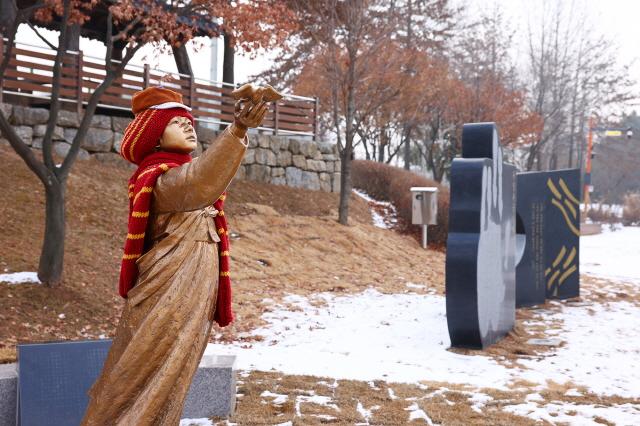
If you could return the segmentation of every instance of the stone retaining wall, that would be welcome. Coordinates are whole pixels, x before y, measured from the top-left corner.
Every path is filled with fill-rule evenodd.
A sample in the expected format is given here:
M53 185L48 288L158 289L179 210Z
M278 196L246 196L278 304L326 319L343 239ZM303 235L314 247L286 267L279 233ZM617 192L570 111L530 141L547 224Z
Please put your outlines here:
M336 145L315 142L309 139L292 136L280 136L252 133L249 137L249 149L236 178L329 192L339 192L340 184L340 163ZM101 161L118 163L124 161L118 154L124 131L131 118L94 115L91 127L79 152L78 159L96 158ZM34 149L41 149L49 113L47 109L5 104L0 104L1 109L23 141ZM79 120L76 113L62 110L59 114L53 137L53 152L62 157L66 156L79 125ZM200 125L197 129L199 144L198 153L207 148L220 132ZM0 144L9 143L0 137Z

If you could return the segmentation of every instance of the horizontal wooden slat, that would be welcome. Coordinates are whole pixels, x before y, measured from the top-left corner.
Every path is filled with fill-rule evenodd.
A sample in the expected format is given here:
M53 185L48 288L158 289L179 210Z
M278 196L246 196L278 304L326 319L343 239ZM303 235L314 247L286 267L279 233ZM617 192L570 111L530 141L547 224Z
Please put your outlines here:
M172 73L166 73L175 77L163 85L182 94L184 102L193 108L192 112L195 118L231 122L235 112L235 101L231 95L234 87L192 79ZM17 47L13 49L8 68L3 76L3 87L11 90L24 91L26 95L37 91L44 96L51 96L51 83L56 52L37 51L27 48ZM98 59L82 57L82 70L78 69L80 56L68 53L63 57L60 96L69 99L75 99L80 95L83 101L88 101L94 91L106 78L104 63ZM279 101L277 108L278 112L276 121L275 105L271 105L264 118L262 128L276 128L276 122L279 130L310 133L314 133L316 118L316 100L310 100L286 98ZM132 96L145 86L145 81L150 87L159 84L165 73L155 70L144 71L135 67L127 66L122 74L106 91L100 99L100 103L108 108L130 108ZM79 92L78 84L82 85Z

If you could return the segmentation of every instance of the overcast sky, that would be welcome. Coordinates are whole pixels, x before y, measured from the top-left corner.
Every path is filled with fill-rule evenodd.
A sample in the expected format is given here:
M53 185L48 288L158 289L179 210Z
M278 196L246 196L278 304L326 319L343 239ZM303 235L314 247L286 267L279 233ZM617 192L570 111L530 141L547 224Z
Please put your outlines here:
M585 12L597 32L604 33L617 45L620 63L631 64L630 77L637 82L637 92L640 93L640 24L640 0L566 0L564 4L574 3L577 9ZM543 4L544 0L459 0L459 3L466 6L466 14L471 17L479 10L489 8L496 4L503 9L505 15L510 21L512 28L516 30L516 37L523 39L531 14ZM267 68L269 64L268 55L262 54L254 59L239 54L236 60L236 80L243 83L252 75ZM190 49L192 64L196 78L211 79L211 51L208 40L201 39L194 44L206 44L197 51ZM159 55L149 46L137 53L132 63L141 64L148 61L152 67L175 72L175 64L170 54ZM99 42L82 40L81 49L87 54L98 56L104 55L104 46ZM29 44L43 45L42 41L38 39L28 27L24 26L19 31L18 40ZM524 60L522 49L516 47L514 51L515 60L521 65ZM52 39L57 40L55 33L49 33ZM219 49L219 70L221 61L221 49ZM221 79L220 70L217 79Z

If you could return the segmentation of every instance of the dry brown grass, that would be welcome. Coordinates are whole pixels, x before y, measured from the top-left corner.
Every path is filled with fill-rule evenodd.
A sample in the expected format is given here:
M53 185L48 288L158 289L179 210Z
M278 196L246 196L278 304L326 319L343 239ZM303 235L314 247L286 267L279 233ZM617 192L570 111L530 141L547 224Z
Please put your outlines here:
M336 380L324 377L287 375L275 372L242 372L238 385L238 403L236 413L228 419L214 418L218 425L232 424L245 425L272 425L290 421L295 425L316 425L323 424L344 425L365 424L366 420L357 408L359 404L371 413L367 423L371 425L399 425L426 424L424 419L410 420L410 407L422 409L434 423L445 425L511 425L515 426L549 424L513 414L505 410L506 407L525 403L527 396L538 392L543 399L534 404L540 407L552 402L556 404L568 404L563 414L575 416L578 412L571 407L583 405L596 405L604 407L613 407L625 404L638 404L638 400L613 397L603 397L589 393L586 389L570 384L558 384L550 381L543 390L533 389L538 385L520 381L510 390L474 389L464 385L424 381L414 384L373 381ZM308 398L314 395L326 397L324 405L310 402ZM484 395L487 400L485 404L477 405L472 398L479 394ZM576 389L583 395L577 396L564 395L570 389ZM286 400L276 404L276 396L264 392L286 396ZM607 422L605 418L599 417L596 421Z
M371 285L387 293L405 292L407 281L428 284L428 289L411 289L415 292L443 291L444 256L438 252L422 250L413 238L371 226L370 212L366 202L354 195L351 200L351 224L345 227L336 223L338 195L244 181L232 182L226 209L230 222L230 230L239 236L232 240L232 276L234 288L234 309L238 317L234 325L213 332L218 340L235 340L238 333L250 331L262 324L261 315L272 306L263 300L267 297L277 301L286 293L309 294L321 291L356 293ZM94 338L113 335L123 303L116 290L123 239L126 232L127 203L126 185L131 169L90 161L78 161L69 179L67 208L68 218L65 264L65 279L61 287L52 289L36 285L0 285L0 362L15 361L15 345L19 342ZM36 271L44 223L43 193L41 184L10 148L0 147L0 178L5 184L0 196L0 246L0 271Z

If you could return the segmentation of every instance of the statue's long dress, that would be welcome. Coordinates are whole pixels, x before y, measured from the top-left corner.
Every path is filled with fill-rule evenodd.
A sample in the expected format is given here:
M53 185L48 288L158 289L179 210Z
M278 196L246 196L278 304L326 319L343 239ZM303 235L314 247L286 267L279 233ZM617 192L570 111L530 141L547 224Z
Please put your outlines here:
M238 169L246 148L246 143L227 131L223 132L207 151L191 162L169 170L158 178L154 191L147 231L150 247L137 262L139 273L137 284L130 290L115 336L102 373L89 392L90 400L82 425L107 426L178 425L187 393L206 346L213 323L218 283L218 237L214 221L216 210L211 206L226 188Z

